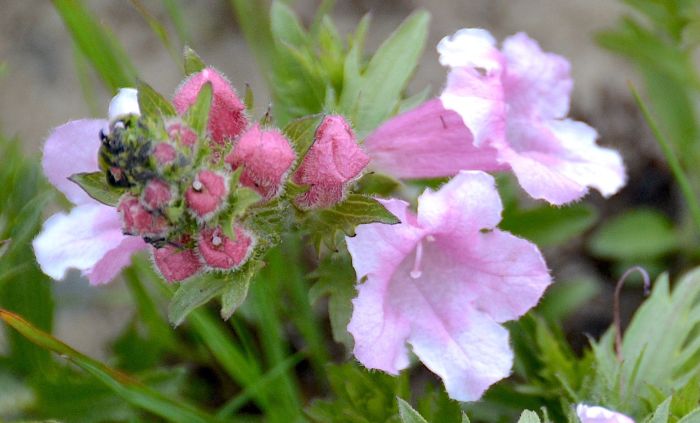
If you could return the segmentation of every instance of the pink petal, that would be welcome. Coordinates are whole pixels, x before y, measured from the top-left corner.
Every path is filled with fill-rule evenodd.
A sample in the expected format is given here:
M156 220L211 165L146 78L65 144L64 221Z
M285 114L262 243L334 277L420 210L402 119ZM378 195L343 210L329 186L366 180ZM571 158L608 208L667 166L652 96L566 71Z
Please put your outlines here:
M542 51L538 43L522 32L505 39L502 50L507 62L506 70L504 78L504 87L508 100L510 114L524 116L535 115L545 119L557 119L565 117L568 113L573 81L570 74L570 64L564 57L551 53L546 53Z
M165 280L169 282L180 282L197 274L202 270L203 266L194 249L188 248L181 248L171 245L167 245L157 249L151 246L151 253L156 268Z
M487 146L479 149L472 145L473 138L460 116L455 112L445 108L439 99L433 99L411 110L401 114L387 121L366 138L364 146L371 159L370 166L379 171L401 178L426 178L450 176L463 169L499 170L507 168L496 161L496 150Z
M173 102L177 111L182 115L194 104L201 89L209 81L212 85L212 102L210 110L208 128L214 141L221 144L236 137L242 133L248 123L245 113L245 107L237 95L231 84L224 75L213 68L209 67L192 75L182 83L176 91Z
M54 129L49 136L44 145L42 164L44 172L49 181L67 197L73 204L97 204L97 202L88 196L79 186L67 179L74 174L84 172L95 172L99 170L98 161L98 151L100 147L99 131L107 128L108 124L106 120L84 119L69 122Z
M89 281L92 285L97 285L109 282L119 275L122 269L130 265L132 255L146 248L147 244L139 237L127 236L114 248L108 251L102 259L98 261L90 272L86 273Z
M391 278L395 270L411 252L422 235L422 231L409 223L416 220L407 213L408 204L399 200L388 200L382 202L388 210L397 216L403 223L395 225L372 224L358 226L356 236L345 238L359 281L366 277L368 281L358 286L358 295L353 301L353 314L347 329L355 338L354 355L365 367L383 370L394 375L409 364L405 342L409 334L409 322L405 317L386 307L386 302L390 297L389 291Z
M534 198L544 199L553 204L560 205L579 199L587 193L589 187L595 188L607 197L617 192L626 182L625 169L620 155L616 151L596 145L597 132L585 123L568 120L543 122L530 120L513 122L508 133L512 148L501 150L501 159L510 165L524 190Z
M507 107L505 103L505 95L501 80L505 59L495 46L495 42L488 32L478 29L462 29L452 36L444 38L437 46L440 57L440 63L451 68L448 75L446 87L440 97L445 107L458 113L473 136L473 143L477 148L492 144L502 144L505 132Z
M70 268L76 268L89 277L91 284L106 283L114 277L122 267L128 263L128 257L135 251L146 247L145 243L139 238L124 236L121 231L119 218L115 208L97 204L84 204L73 208L69 214L61 213L54 214L44 224L42 230L32 243L34 248L38 263L45 273L55 279L62 279Z
M418 206L418 221L421 226L428 229L432 234L449 234L455 232L462 234L475 233L482 229L493 229L500 221L503 207L492 176L481 171L461 171L453 178L436 192L428 189L419 197Z

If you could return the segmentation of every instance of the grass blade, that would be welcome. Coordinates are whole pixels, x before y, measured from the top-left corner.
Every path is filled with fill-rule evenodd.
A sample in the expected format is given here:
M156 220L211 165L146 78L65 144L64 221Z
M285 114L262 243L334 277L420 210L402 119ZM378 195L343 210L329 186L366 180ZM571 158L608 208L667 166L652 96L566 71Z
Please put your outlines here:
M89 373L110 388L118 395L131 404L174 422L215 422L219 420L180 400L172 400L129 376L108 367L102 363L84 355L45 332L41 331L19 316L0 308L0 318L32 342L43 348L54 352L68 359L74 364Z

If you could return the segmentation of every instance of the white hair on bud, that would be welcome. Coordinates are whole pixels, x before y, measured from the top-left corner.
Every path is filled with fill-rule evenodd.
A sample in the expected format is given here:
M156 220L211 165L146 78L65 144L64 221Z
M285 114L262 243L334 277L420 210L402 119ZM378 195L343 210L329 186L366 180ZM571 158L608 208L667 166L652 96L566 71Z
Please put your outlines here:
M112 99L109 104L108 115L110 122L114 121L125 115L140 115L140 109L138 101L138 91L134 88L120 88L117 94Z

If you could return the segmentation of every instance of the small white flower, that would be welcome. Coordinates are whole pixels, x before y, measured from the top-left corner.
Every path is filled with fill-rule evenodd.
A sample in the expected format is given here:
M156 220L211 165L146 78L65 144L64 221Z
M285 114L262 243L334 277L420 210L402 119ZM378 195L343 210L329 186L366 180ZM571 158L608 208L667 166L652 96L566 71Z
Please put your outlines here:
M138 100L138 91L133 88L120 88L117 94L112 99L109 104L108 113L109 121L112 122L124 115L128 115L132 114L136 115L140 115L140 110Z

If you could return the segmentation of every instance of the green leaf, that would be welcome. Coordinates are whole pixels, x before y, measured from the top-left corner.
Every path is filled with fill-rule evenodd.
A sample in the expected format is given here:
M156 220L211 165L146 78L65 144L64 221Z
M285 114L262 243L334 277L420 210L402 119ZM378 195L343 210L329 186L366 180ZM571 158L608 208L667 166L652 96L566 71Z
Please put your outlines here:
M541 247L558 245L582 234L593 226L598 217L597 210L591 205L583 203L560 208L548 206L542 206L525 210L505 210L503 221L499 226L503 229L528 239L532 241Z
M77 184L92 198L101 203L115 207L119 202L119 200L125 191L123 189L111 186L107 182L104 173L97 171L99 172L83 173L73 174L68 179Z
M412 406L402 399L397 397L398 405L399 412L402 423L428 423L416 410L411 407Z
M188 76L201 71L206 67L206 65L197 53L193 49L185 45L183 54L184 60L184 65L185 75Z
M696 423L700 421L700 406L693 411L687 414L676 423Z
M422 54L428 34L428 26L430 15L425 11L417 11L406 19L379 48L370 61L362 75L359 83L344 87L340 103L342 112L350 115L360 138L364 137L367 133L387 118L400 102L402 93L415 69Z
M15 329L32 342L43 348L64 356L74 364L90 374L104 384L129 403L171 421L178 422L213 422L217 421L214 417L210 416L191 405L181 400L174 400L166 396L123 373L114 370L101 363L82 354L50 335L36 328L20 317L4 310L0 309L0 319Z
M177 114L173 104L144 81L138 80L137 84L138 94L138 101L140 110L142 115L155 117L157 118L163 116L176 116Z
M254 94L250 84L246 83L245 86L244 101L245 109L249 111L252 111L254 107L255 103L254 98Z
M356 276L347 252L331 254L322 259L317 268L310 276L316 278L317 282L310 288L308 293L310 302L314 303L323 296L329 295L328 312L331 324L332 336L335 341L344 345L348 351L352 351L353 339L347 329L352 313L352 299L357 296L355 284Z
M669 423L669 410L672 398L670 396L662 403L657 407L648 423Z
M668 254L679 247L679 238L670 221L662 214L652 209L635 209L609 220L596 231L589 240L589 247L593 254L600 257L630 261L656 258Z
M399 219L385 208L379 201L373 198L359 194L350 194L344 201L329 209L325 209L318 212L318 218L321 223L329 228L341 228L348 236L353 236L355 227L361 224L378 223L389 224L391 225L400 223Z
M470 423L470 420L466 413L462 412L462 416L461 423Z
M249 260L242 268L233 273L229 281L225 287L221 296L221 318L227 321L246 299L251 281L257 272L263 265L262 261L254 260Z
M168 316L170 323L174 326L178 326L182 323L189 313L200 306L208 302L213 298L221 294L224 290L228 281L223 277L207 274L203 274L193 279L181 283L179 287L173 296L168 308Z
M53 4L70 33L74 42L84 56L90 61L100 77L114 94L120 88L134 85L136 73L128 57L120 44L109 30L101 24L99 20L92 15L81 0L53 0Z
M518 421L518 423L540 423L541 421L538 415L534 411L528 410L524 410L521 415Z
M185 119L189 126L198 134L202 137L206 132L209 117L209 112L211 107L212 97L212 86L211 82L206 82L201 88L198 94L197 99L187 113Z

